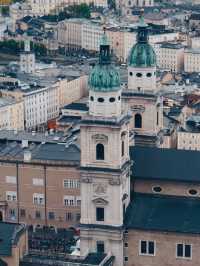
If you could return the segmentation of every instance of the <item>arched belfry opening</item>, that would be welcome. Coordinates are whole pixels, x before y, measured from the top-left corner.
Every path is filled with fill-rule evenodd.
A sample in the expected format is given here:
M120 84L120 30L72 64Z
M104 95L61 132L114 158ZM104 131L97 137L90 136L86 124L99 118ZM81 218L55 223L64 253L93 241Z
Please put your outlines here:
M96 160L104 160L105 156L104 145L100 143L99 142L96 146Z

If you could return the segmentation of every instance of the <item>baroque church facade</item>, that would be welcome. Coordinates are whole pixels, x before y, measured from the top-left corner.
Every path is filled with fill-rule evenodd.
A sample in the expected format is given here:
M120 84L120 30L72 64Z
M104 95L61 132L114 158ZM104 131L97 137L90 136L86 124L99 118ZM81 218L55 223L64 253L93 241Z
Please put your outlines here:
M81 174L81 228L80 232L81 242L81 255L83 256L89 251L100 253L112 254L115 259L114 265L119 266L124 265L124 221L127 208L129 206L131 195L130 178L131 174L130 169L132 164L129 153L129 142L130 128L135 134L134 138L136 145L148 146L156 146L158 143L158 135L163 126L162 109L162 101L157 94L156 85L156 56L154 51L148 42L148 25L145 24L143 17L141 17L138 27L137 42L131 51L128 67L128 88L122 92L120 84L120 76L116 68L111 61L111 57L109 41L105 33L102 37L100 45L99 63L92 70L89 77L89 113L82 119L81 126L81 160L80 164ZM121 101L126 108L123 110Z
M197 220L190 214L200 208L200 200L194 197L198 185L194 185L195 167L189 172L182 166L181 158L185 161L194 159L195 154L189 154L185 152L156 148L160 143L159 135L163 128L163 111L162 99L157 92L156 83L156 58L155 53L148 42L148 27L141 17L138 29L137 43L132 49L129 60L128 69L128 88L121 91L119 73L112 64L111 59L109 41L104 33L100 46L99 62L93 69L89 78L89 112L81 121L81 160L80 164L81 186L81 218L80 229L81 255L83 256L89 252L104 253L114 259L101 265L121 266L126 265L130 266L189 265L196 265L198 257L195 249L200 248L199 227ZM134 132L135 146L130 146L130 130ZM122 100L126 108L122 109Z

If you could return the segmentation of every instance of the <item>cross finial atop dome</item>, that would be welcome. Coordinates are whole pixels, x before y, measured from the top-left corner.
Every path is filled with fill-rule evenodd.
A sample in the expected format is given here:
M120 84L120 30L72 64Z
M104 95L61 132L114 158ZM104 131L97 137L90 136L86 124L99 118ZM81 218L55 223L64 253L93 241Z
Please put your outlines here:
M139 19L139 23L138 27L146 27L149 26L145 23L144 16L144 9L141 9L141 13Z
M108 38L105 31L105 27L103 28L104 32L100 40L100 50L99 59L99 63L103 65L104 64L109 64L111 63L110 46Z

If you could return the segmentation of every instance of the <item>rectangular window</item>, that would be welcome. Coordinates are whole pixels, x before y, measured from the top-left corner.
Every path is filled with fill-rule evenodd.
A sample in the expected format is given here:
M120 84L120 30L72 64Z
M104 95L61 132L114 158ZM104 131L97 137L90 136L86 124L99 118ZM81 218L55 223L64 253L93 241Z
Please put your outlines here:
M44 184L44 180L41 178L33 178L32 182L33 180L33 185L36 186L43 186Z
M76 221L79 222L81 217L81 214L80 213L76 213Z
M63 182L63 187L65 188L76 189L80 188L80 181L77 179L64 179Z
M100 207L97 207L96 210L96 221L104 221L104 208Z
M6 197L7 201L17 201L17 192L13 191L7 191L6 193Z
M104 246L104 242L102 241L97 241L96 243L97 249L97 253L104 253L105 251Z
M153 241L147 241L141 240L140 243L140 255L148 255L152 256L155 255L155 242Z
M192 254L192 246L189 244L185 244L179 243L178 245L177 243L176 250L176 254L177 258L191 258Z
M73 217L71 212L67 212L66 215L66 221L71 221Z
M54 220L55 219L55 215L54 212L49 212L48 217L49 215L49 220Z
M6 183L15 184L16 184L16 176L6 176Z
M20 209L20 216L22 217L26 217L26 213L25 209Z
M41 218L41 214L40 211L36 211L35 213L35 217L36 219L40 219Z
M34 193L33 196L33 203L39 205L44 205L44 194L40 194Z
M15 209L11 209L9 210L10 218L10 219L15 220L16 218L16 210Z
M63 201L65 206L75 206L76 205L75 202L76 204L75 197L74 196L64 196Z

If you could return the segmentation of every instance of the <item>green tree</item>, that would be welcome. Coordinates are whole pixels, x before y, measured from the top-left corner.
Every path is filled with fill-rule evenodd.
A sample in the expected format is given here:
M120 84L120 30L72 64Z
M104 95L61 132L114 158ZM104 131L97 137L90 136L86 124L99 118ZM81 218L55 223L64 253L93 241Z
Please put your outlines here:
M9 7L7 6L2 6L1 9L1 14L4 16L8 16L9 14Z
M79 5L74 4L76 5L74 5L70 6L65 9L66 14L70 16L68 17L84 18L90 18L91 16L90 8L87 4L83 3Z

